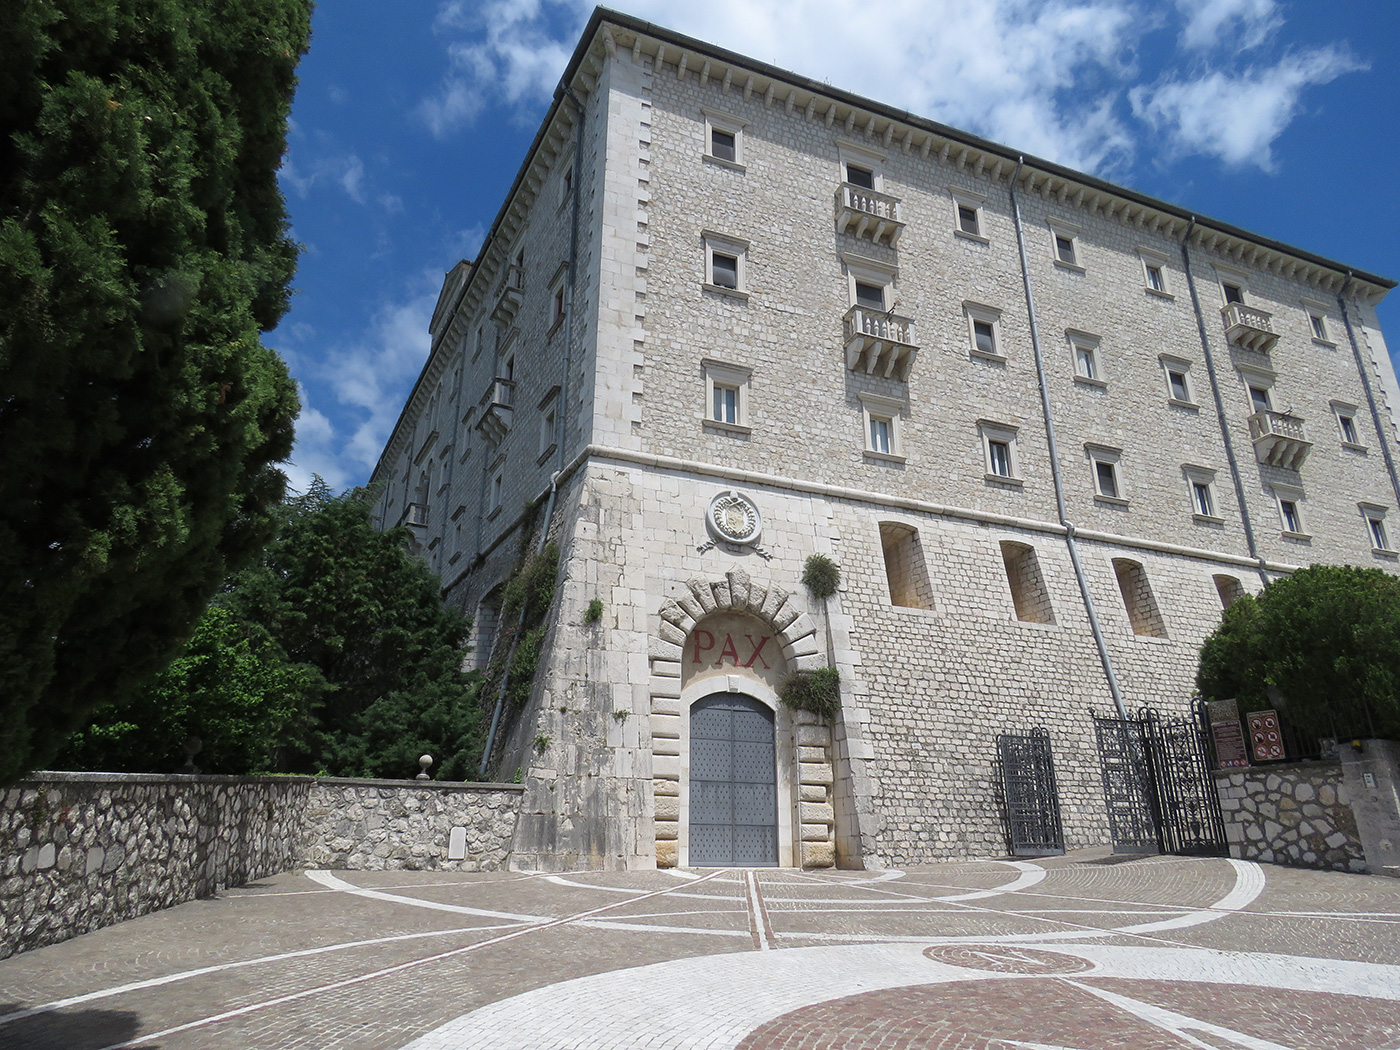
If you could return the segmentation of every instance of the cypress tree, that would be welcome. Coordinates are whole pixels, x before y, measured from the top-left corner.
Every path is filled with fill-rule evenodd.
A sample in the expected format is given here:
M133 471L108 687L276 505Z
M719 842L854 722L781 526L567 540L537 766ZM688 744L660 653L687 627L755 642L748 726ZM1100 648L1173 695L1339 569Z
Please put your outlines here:
M215 588L267 540L286 480L274 464L289 455L298 401L283 363L258 338L285 313L296 254L276 180L298 60L309 42L310 0L13 0L0 23L0 783L44 763L93 706L125 697L164 667L187 639Z

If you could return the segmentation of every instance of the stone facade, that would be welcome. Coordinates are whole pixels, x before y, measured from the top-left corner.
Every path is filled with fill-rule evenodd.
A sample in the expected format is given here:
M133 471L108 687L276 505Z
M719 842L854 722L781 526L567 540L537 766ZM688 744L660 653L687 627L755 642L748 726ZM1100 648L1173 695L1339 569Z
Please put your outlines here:
M39 773L0 794L0 958L294 868L494 870L504 863L513 832L520 788L513 785L473 785L408 782L315 780L298 777L171 776L131 774Z
M385 523L410 521L450 600L476 616L479 661L491 648L501 585L543 528L561 548L560 585L530 703L508 716L492 760L526 787L512 864L553 869L687 864L690 708L714 689L743 693L774 711L780 862L876 867L1006 851L995 774L995 734L1043 724L1051 735L1068 846L1102 843L1108 828L1089 710L1188 709L1198 646L1233 597L1314 560L1397 568L1396 542L1374 548L1368 514L1399 528L1394 378L1373 307L1393 284L1088 177L615 14L598 12L587 28L543 129L477 260L448 275L424 372L376 469ZM797 721L776 705L777 671L696 646L727 615L732 635L769 636L789 668L827 664L840 670L843 711L830 727ZM842 588L822 605L801 588L802 565L816 553L841 565ZM518 395L508 412L467 396L509 374ZM709 660L697 678L685 652ZM549 520L527 528L547 499Z
M1340 765L1336 761L1221 772L1215 774L1232 854L1242 859L1340 871L1367 872L1366 859Z

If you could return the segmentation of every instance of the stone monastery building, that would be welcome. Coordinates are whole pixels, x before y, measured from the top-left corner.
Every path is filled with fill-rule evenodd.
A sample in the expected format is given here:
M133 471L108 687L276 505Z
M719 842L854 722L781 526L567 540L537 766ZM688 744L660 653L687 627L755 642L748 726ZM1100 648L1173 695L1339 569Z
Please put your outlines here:
M560 552L559 584L529 703L505 711L490 759L493 776L526 784L512 862L525 869L749 864L879 866L1006 853L995 737L1045 726L1054 756L1067 846L1107 842L1107 812L1090 711L1189 710L1198 646L1234 597L1317 560L1398 570L1397 384L1372 308L1395 283L602 8L596 10L478 258L449 272L431 324L432 352L375 471L384 526L407 524L452 602L475 616L475 659L484 666L497 637L502 585L545 528ZM830 725L779 704L776 691L790 671L837 667L843 707ZM804 563L817 553L840 565L841 588L824 602L803 588Z

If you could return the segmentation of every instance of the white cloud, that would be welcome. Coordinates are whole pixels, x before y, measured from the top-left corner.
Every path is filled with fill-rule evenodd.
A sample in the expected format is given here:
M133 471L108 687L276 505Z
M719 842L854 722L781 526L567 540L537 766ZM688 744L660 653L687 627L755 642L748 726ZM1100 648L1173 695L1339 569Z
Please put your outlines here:
M356 154L324 155L314 158L310 165L304 168L296 162L295 147L284 157L278 172L279 183L303 200L319 185L328 182L336 183L353 200L361 204L366 203L365 182L365 168L360 158Z
M780 5L731 0L677 7L671 0L637 0L625 6L630 13L684 33L1077 167L1098 171L1123 166L1132 143L1114 108L1134 45L1147 26L1135 0L903 0L877 4L855 0L798 0ZM419 105L419 115L439 138L471 122L485 106L537 107L551 96L592 5L586 0L491 0L474 7L452 0L439 8L437 30L449 38L450 71L437 95Z
M1275 0L1176 0L1176 7L1186 21L1180 37L1182 45L1188 49L1201 50L1224 48L1246 50L1259 46L1283 25L1283 19L1278 13Z
M443 138L458 128L470 124L487 104L533 107L550 98L592 5L573 0L489 0L469 6L458 0L442 3L434 25L438 32L449 37L465 37L448 46L450 67L436 96L421 101L417 113L436 137ZM562 19L562 32L549 32Z
M1350 54L1338 48L1322 48L1287 55L1271 68L1255 68L1234 76L1216 70L1191 80L1167 79L1150 88L1138 87L1129 92L1133 112L1156 131L1166 134L1176 151L1214 156L1233 166L1255 165L1268 172L1276 169L1272 145L1300 110L1303 89L1327 83L1341 75L1367 68Z
M300 390L303 408L297 424L296 444L289 462L283 465L293 486L303 491L313 474L320 474L332 488L366 482L431 349L427 328L441 285L442 274L424 270L402 297L382 303L362 335L347 345L326 347L313 355L306 347L300 353L283 353L301 371Z

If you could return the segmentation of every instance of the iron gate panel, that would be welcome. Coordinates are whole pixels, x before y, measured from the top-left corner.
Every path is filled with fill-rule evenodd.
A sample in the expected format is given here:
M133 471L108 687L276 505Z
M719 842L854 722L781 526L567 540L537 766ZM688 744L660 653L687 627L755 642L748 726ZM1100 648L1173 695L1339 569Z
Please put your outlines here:
M690 717L689 776L689 863L695 866L776 866L778 862L775 734L772 712L760 702L737 694L715 694L692 705Z
M1106 718L1093 715L1103 780L1104 793L1114 853L1151 853L1159 850L1159 838L1145 747L1139 722L1131 719Z
M1002 777L1007 827L1013 856L1047 856L1065 853L1057 786L1048 732L1037 726L1027 734L1000 734L997 738L998 757Z
M1156 797L1161 848L1164 853L1205 856L1229 856L1219 796L1209 766L1201 727L1194 718L1164 719L1149 707L1140 713Z

